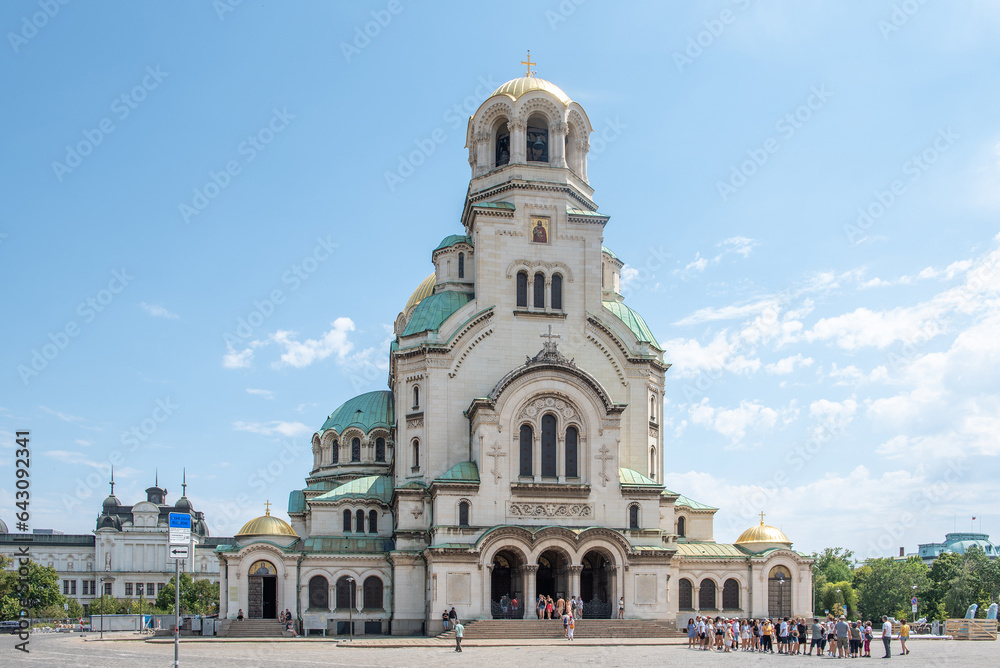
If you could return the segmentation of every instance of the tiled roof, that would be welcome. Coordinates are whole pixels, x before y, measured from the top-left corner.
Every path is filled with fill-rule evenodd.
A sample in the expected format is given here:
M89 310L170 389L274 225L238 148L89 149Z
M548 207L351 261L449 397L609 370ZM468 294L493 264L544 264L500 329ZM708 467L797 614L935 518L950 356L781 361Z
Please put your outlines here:
M741 550L737 546L730 544L702 542L678 542L676 555L701 558L742 558L747 556L747 553Z
M354 397L346 402L330 414L328 418L319 431L322 433L332 428L341 434L346 428L354 426L359 428L366 433L376 427L391 428L394 423L394 405L392 392L388 390L379 390Z
M331 501L346 498L352 498L378 500L386 504L390 503L393 492L393 486L392 479L388 476L366 476L351 481L342 485L331 491L316 497L312 500Z
M365 538L335 536L337 537L312 537L305 539L299 549L306 552L334 554L351 553L383 553L392 551L394 547L394 540L390 538L373 537Z
M472 241L470 236L456 234L454 235L450 235L444 238L441 242L434 250L434 252L453 246L459 243L464 243L472 246Z
M695 501L681 494L675 502L675 506L682 506L690 508L693 510L718 510L718 508L714 507Z
M423 299L416 307L402 335L404 337L430 330L437 330L449 317L472 299L473 295L469 293L447 290Z
M625 324L636 337L639 341L650 343L658 349L661 349L655 337L642 317L635 311L622 302L614 301L603 301L604 308L609 311Z
M618 472L620 484L627 487L662 487L661 484L641 474L634 470L626 468L619 468Z

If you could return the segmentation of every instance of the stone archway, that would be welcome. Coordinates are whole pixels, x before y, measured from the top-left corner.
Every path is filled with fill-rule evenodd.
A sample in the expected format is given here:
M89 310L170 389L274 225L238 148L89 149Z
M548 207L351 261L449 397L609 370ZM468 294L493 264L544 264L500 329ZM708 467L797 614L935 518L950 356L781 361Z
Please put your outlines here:
M501 550L494 555L491 569L490 598L490 611L493 618L502 619L523 618L526 605L524 598L523 576L525 571L523 558L516 552L509 550Z
M768 615L773 618L781 618L791 616L792 586L791 572L785 566L777 565L771 569L768 578Z
M541 553L538 558L536 577L536 595L544 595L556 600L560 597L567 597L569 590L569 560L563 552L557 550L549 549Z
M582 559L582 569L580 575L580 595L584 602L584 618L599 619L611 618L615 600L615 577L616 569L610 556L599 550L589 550Z
M277 615L277 603L278 599L277 586L277 570L273 563L266 560L257 560L251 566L248 572L248 612L247 617L251 619L275 619Z

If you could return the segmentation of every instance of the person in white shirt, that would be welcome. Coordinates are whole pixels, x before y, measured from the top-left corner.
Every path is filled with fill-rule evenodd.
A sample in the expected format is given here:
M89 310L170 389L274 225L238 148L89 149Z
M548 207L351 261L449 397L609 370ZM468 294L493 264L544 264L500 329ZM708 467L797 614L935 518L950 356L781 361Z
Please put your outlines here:
M882 618L883 622L882 627L882 633L881 637L885 650L885 654L883 658L891 658L892 625L888 620L887 616L883 615Z

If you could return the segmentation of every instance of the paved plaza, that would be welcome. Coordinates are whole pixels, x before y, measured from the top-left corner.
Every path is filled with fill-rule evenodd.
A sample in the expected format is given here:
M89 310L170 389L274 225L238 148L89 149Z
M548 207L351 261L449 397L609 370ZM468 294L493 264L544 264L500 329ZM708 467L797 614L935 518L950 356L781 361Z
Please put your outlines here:
M506 646L475 646L471 637L462 655L456 654L451 645L416 645L408 647L343 647L334 642L190 642L181 645L181 666L220 668L327 666L353 668L411 668L479 665L522 666L537 664L573 666L682 666L695 668L736 664L757 666L815 665L816 657L790 657L741 653L726 654L688 650L684 645L621 644L618 640L599 639L574 645L532 641ZM173 645L131 641L90 642L78 636L38 634L32 638L30 656L13 650L15 640L7 635L0 638L0 666L110 668L171 666L173 657ZM909 657L894 656L889 665L912 668L927 667L992 665L1000 655L996 642L938 641L913 641ZM863 665L882 662L880 658L854 660ZM839 661L823 657L822 663Z

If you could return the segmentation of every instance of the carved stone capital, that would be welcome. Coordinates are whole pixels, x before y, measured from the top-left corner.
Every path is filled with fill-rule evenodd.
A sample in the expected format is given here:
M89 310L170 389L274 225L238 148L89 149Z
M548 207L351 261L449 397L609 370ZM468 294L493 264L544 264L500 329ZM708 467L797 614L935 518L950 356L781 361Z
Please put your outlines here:
M520 567L524 572L529 575L534 575L537 571L540 565L536 564L526 564Z

